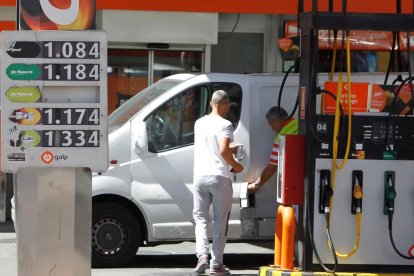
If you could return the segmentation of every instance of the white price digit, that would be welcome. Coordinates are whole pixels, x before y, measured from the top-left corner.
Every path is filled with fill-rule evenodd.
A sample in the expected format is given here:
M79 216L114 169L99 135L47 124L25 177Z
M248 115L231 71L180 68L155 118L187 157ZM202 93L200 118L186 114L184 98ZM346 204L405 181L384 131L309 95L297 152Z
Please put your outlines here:
M72 119L71 115L72 117L72 111L71 109L67 109L62 112L65 113L67 118L67 122L65 122L69 125L72 124L71 119Z
M89 52L89 55L95 57L95 58L99 58L99 44L100 43L97 42L93 43L93 44Z
M71 64L69 64L63 67L66 71L67 78L65 79L70 80L72 79L71 74Z
M64 137L62 137L65 141L66 142L62 142L61 146L66 147L71 146L72 142L71 133L71 131L62 131L62 136Z
M84 146L86 142L85 137L85 132L83 131L75 131L76 139L76 141L79 141L75 143L75 146L80 146L78 147Z
M89 77L95 80L99 80L99 67L98 65L94 65L91 70L89 74Z
M46 69L47 73L47 78L48 80L52 80L53 78L53 69L52 64L50 64L43 67Z
M75 112L79 114L79 115L78 119L76 123L77 125L81 125L82 123L82 121L86 111L86 109L75 109Z
M53 43L51 42L47 42L49 43L45 43L44 45L47 49L47 57L49 58L53 57Z
M80 42L76 44L76 57L79 58L85 58L86 56L86 44L82 42Z
M53 114L52 116L53 112L53 109L49 108L48 109L44 109L44 114L47 115L47 124L53 124Z
M88 144L91 144L96 147L99 145L99 140L98 131L93 131L91 134L91 135L88 140Z
M46 142L46 145L45 146L49 147L53 146L53 131L45 131L44 134L47 138L47 141L43 141L44 143Z
M98 109L93 109L93 110L90 115L88 121L94 123L92 124L98 125L99 123L99 114Z
M86 78L86 72L85 74L86 66L83 64L78 64L76 67L76 79L78 80L82 80Z
M62 47L62 53L65 58L70 58L72 56L73 52L73 47L71 43L69 42L65 42Z

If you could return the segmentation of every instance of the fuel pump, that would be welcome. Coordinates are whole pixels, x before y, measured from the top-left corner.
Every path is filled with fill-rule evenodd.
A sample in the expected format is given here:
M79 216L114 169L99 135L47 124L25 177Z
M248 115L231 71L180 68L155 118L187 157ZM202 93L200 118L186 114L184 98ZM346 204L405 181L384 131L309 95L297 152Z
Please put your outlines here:
M383 186L385 171L392 171L402 179L413 179L412 168L414 164L414 120L412 108L413 88L409 85L411 96L408 100L402 96L412 77L404 78L401 72L395 80L392 89L389 93L393 98L374 110L371 99L375 99L372 93L373 86L386 81L391 75L384 76L386 80L367 76L364 80L367 93L363 95L353 91L355 82L351 82L350 73L347 69L346 84L343 75L338 72L337 91L329 89L320 89L316 66L317 60L317 40L315 36L319 29L345 29L347 34L347 52L349 52L348 40L349 34L347 30L362 29L384 30L398 32L402 26L407 26L404 20L414 20L413 16L378 15L371 21L367 22L358 14L314 14L304 15L301 22L307 22L301 26L302 36L300 85L302 93L299 105L300 109L300 133L306 133L307 154L305 180L305 200L306 210L304 222L309 235L307 241L313 248L312 252L305 250L304 270L310 270L319 262L325 271L336 271L345 266L353 267L360 271L368 264L380 267L398 266L398 272L412 271L413 261L397 255L392 247L411 249L413 237L406 231L392 227L387 217L404 222L410 228L414 227L414 218L408 210L414 209L414 203L408 194L414 194L414 187L406 184L395 185L394 189L398 196L393 198L392 185ZM318 112L319 100L336 97L334 115L323 112L323 102ZM362 96L367 100L365 110L356 112L350 107L352 98L359 100ZM384 216L384 206L400 212ZM390 245L388 229L395 232ZM343 86L348 87L348 94L341 96ZM341 98L348 101L341 112ZM331 69L330 82L335 77ZM388 24L396 18L396 24ZM348 68L351 59L347 57ZM335 257L341 257L339 263ZM333 270L327 267L333 264ZM391 192L384 192L388 187ZM398 81L401 85L395 86Z

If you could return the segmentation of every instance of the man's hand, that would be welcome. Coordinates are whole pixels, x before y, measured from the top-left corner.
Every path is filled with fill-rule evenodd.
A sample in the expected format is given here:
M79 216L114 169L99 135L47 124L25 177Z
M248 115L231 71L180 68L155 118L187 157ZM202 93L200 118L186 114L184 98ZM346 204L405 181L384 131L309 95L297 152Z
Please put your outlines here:
M244 169L242 165L235 160L232 153L232 149L230 148L230 144L231 140L230 139L225 137L226 138L221 138L219 141L219 147L220 153L223 158L227 163L229 165L233 168L232 169L231 171L235 173L239 173Z
M232 168L232 172L237 173L238 173L242 172L244 168L243 167L240 163L236 162Z
M248 183L248 186L247 186L249 194L253 194L257 192L260 186L259 186L257 182L252 182L254 183Z

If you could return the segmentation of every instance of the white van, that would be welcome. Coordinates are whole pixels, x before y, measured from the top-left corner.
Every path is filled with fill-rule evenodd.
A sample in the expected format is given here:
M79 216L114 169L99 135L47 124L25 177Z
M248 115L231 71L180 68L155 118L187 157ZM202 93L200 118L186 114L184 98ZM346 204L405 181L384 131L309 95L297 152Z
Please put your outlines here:
M248 208L240 208L240 195L246 195L246 183L255 180L261 173L269 159L272 142L274 135L264 116L270 107L276 105L280 86L284 75L260 74L256 75L226 74L213 73L200 75L182 74L174 75L163 79L143 90L120 107L109 118L109 153L110 167L106 173L93 175L92 263L95 266L119 266L128 263L135 255L140 245L195 240L194 225L192 215L193 203L192 192L193 170L193 127L195 120L209 113L209 103L212 93L219 89L226 90L230 97L230 110L228 116L234 127L235 142L244 145L244 154L238 157L243 159L244 171L234 176L233 206L229 223L228 240L240 240L273 239L276 209L276 182L274 177L257 192ZM292 75L287 79L281 105L289 112L293 109L297 96L299 79L297 75Z

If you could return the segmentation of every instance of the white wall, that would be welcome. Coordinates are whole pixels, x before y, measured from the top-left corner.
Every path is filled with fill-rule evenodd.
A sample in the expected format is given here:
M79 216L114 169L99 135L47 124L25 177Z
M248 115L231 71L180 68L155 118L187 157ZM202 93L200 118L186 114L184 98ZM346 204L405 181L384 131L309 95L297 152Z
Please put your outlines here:
M17 16L17 12L15 7L0 7L0 20L3 21L15 21Z
M169 12L137 11L111 10L102 10L97 17L97 27L107 31L109 42L126 42L147 43L151 42L162 43L197 44L213 44L217 43L218 18L218 13L201 13Z

